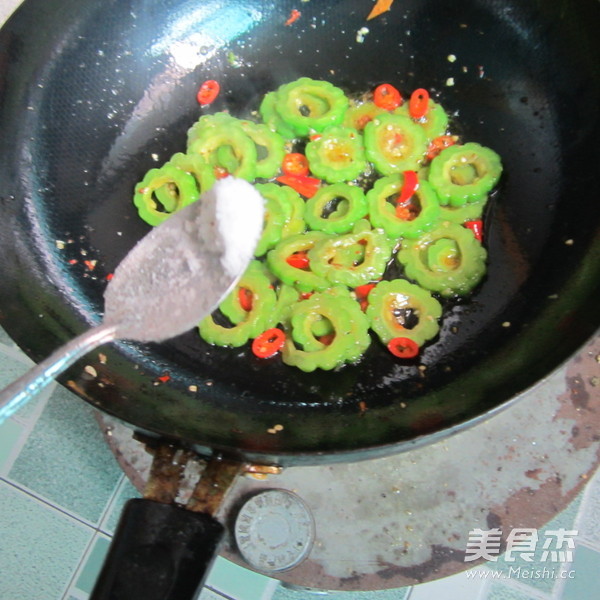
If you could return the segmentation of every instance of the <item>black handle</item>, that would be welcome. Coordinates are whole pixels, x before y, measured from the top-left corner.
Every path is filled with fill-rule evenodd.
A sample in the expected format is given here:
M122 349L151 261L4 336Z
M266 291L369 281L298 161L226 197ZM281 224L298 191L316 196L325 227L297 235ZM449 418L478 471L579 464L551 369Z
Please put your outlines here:
M224 527L208 514L190 511L172 504L166 504L144 499L132 499L127 502L116 530L108 555L89 600L193 600L203 583L216 554L224 533Z

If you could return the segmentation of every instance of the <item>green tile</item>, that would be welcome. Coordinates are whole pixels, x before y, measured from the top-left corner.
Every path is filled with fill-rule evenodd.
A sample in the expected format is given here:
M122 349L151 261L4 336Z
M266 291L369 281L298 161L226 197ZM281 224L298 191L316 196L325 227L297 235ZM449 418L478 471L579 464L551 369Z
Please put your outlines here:
M7 349L0 345L0 390L25 373L33 364L25 355L20 356L20 351ZM46 400L48 394L48 390L43 390L33 397L13 415L13 418L22 421L27 421L33 414L39 403Z
M85 593L89 594L92 590L102 566L110 544L110 539L101 535L97 535L87 556L85 557L83 567L80 572L76 582L76 588Z
M61 598L76 569L93 533L91 529L66 515L36 500L5 482L0 481L0 530L2 534L0 549L1 576L0 581L0 598L8 600L26 599L31 600L51 600Z
M201 592L197 600L230 600L226 597L210 589L205 587Z
M600 571L600 553L585 546L580 545L576 548L573 563L567 567L567 577L566 577L561 600L585 600L593 598L598 598L598 575Z
M124 474L117 490L114 498L101 525L101 530L108 534L113 534L115 530L126 502L133 498L139 498L141 495L125 475Z
M53 393L8 475L13 480L61 507L95 524L100 518L120 479L122 473L104 440L91 408L67 390L59 386Z
M262 598L267 587L271 585L272 579L239 566L232 562L222 557L218 556L206 580L206 585L224 594L237 600L256 600Z
M487 595L485 596L485 600L532 600L531 594L511 586L509 584L501 582L493 581L488 589ZM536 600L539 596L535 596Z
M272 600L376 600L404 600L409 597L409 594L412 588L407 587L392 589L372 591L357 591L351 592L343 591L327 591L297 586L283 584L277 587L272 597Z
M17 446L24 430L24 425L21 424L11 419L9 419L0 425L0 475L4 475L5 471L5 467L12 455L13 451L17 449Z
M15 347L15 344L2 327L0 327L0 344L4 344L10 347Z

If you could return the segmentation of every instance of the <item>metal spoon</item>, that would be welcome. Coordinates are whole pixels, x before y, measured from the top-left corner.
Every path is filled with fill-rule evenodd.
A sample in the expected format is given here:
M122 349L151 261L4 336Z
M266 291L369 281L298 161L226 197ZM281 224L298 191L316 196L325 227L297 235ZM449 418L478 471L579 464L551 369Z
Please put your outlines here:
M248 182L229 177L219 181L196 202L179 211L148 233L126 256L117 268L105 291L105 311L102 323L73 339L0 392L0 423L16 411L57 376L81 357L102 344L119 339L138 341L161 341L188 331L213 310L235 285L249 264L262 230L264 209L262 197Z

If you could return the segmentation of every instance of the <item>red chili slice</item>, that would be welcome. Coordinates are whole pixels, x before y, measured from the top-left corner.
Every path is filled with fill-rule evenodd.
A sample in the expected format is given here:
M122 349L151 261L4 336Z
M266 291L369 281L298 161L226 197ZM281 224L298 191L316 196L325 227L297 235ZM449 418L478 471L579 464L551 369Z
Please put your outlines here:
M417 356L419 352L419 347L417 343L410 339L405 337L397 337L390 340L387 346L389 351L395 356L399 358L413 358Z
M419 88L412 93L409 102L409 112L411 117L418 119L422 118L426 114L429 107L429 94L427 90L422 88Z
M319 342L320 342L326 346L329 346L334 340L336 335L334 331L333 333L326 334L321 336L317 338Z
M282 162L282 170L285 175L300 176L307 176L309 173L309 164L306 156L300 153L287 153Z
M220 91L220 84L215 80L207 80L201 85L197 94L197 100L199 104L203 105L208 105L212 103L217 97Z
M292 254L286 258L286 262L291 266L300 269L305 269L309 268L310 262L306 251L301 251Z
M456 140L454 136L445 135L434 138L429 145L427 155L427 157L430 161L434 158L444 149L455 144Z
M253 354L259 358L269 358L273 356L282 349L286 339L285 334L280 328L271 328L261 334L252 341L251 347Z
M364 284L353 289L355 293L358 301L360 305L362 310L365 311L368 305L368 296L370 292L376 285L375 283L371 283L367 284Z
M396 202L396 217L403 220L411 220L415 218L414 206L409 202L420 185L419 184L417 172L408 170L403 172L404 182Z
M378 86L374 89L373 101L375 105L386 110L393 110L402 105L403 101L401 94L395 87L390 84L385 83Z
M284 24L285 26L289 26L295 22L301 16L301 12L296 9L292 9L289 17Z
M471 220L464 222L464 226L472 231L475 237L478 241L482 242L483 236L483 220Z
M317 192L321 185L321 180L316 178L310 177L306 175L284 175L276 178L277 181L290 187L306 198L311 198Z
M253 295L252 291L242 287L238 289L238 300L241 307L244 311L248 312L252 310L253 302Z

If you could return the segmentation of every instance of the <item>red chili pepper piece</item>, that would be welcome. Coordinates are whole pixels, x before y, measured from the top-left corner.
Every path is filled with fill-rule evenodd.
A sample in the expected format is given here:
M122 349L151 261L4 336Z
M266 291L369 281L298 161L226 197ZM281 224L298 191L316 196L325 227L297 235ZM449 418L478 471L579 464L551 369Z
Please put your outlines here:
M269 358L275 355L283 347L286 338L284 332L278 328L271 328L261 334L253 340L251 347L253 354L259 358Z
M217 97L220 91L220 85L217 81L213 80L207 80L201 85L197 94L197 100L200 105L208 105L212 103Z
M426 115L429 105L429 94L427 90L422 88L419 88L412 93L409 102L409 114L415 119L419 119Z
M296 9L292 9L289 18L285 21L285 26L288 26L292 24L301 16L301 12Z
M354 290L357 299L360 305L362 310L365 311L368 305L368 296L371 290L375 287L376 283L371 283L357 286Z
M244 311L248 312L252 310L253 302L253 296L252 291L242 287L238 289L238 300L241 307Z
M373 101L375 105L386 110L393 110L402 105L403 101L402 97L399 91L393 86L390 84L386 83L378 86L374 89Z
M427 157L430 161L434 158L444 149L455 144L456 140L454 136L448 135L444 135L435 138L432 140L428 148Z
M317 340L326 346L328 346L332 343L336 336L335 332L327 334L321 336L317 338Z
M419 347L417 343L410 339L405 337L397 337L390 340L387 346L389 351L395 356L399 358L413 358L419 354Z
M309 269L310 262L306 251L301 251L292 254L286 258L286 262L291 266L300 269Z
M317 192L321 185L321 181L322 180L305 175L284 175L276 178L277 181L290 187L306 198L310 198Z
M471 220L464 222L464 226L472 231L475 237L478 241L482 242L483 238L483 220Z
M308 176L309 172L309 165L308 160L305 155L295 152L297 153L289 153L285 155L282 164L282 170L285 175L300 176Z
M158 377L157 376L157 381L161 383L165 383L169 381L171 378L169 374L165 374Z
M403 220L411 220L415 218L415 206L410 201L419 186L418 176L415 171L408 170L403 172L404 180L401 190L396 202L396 217Z

